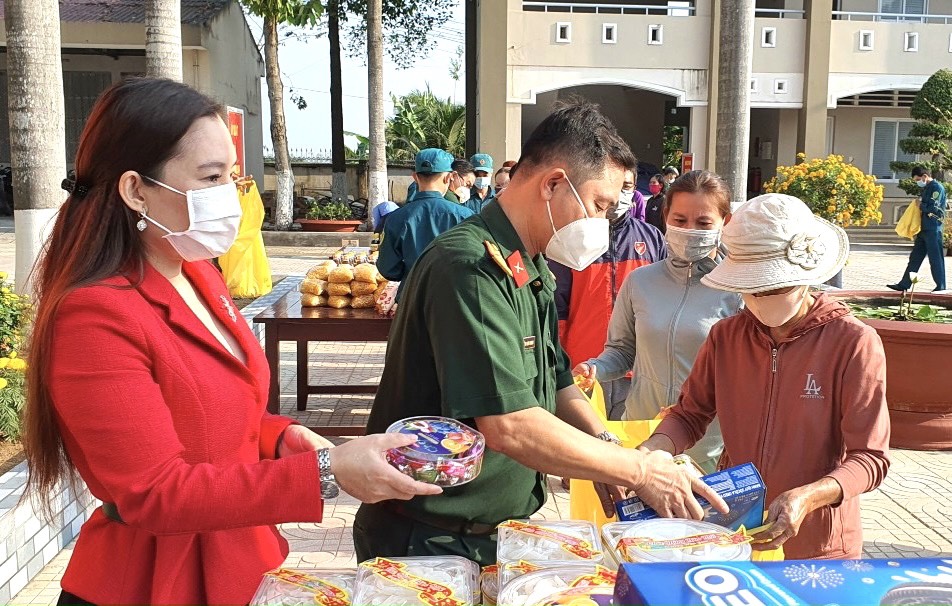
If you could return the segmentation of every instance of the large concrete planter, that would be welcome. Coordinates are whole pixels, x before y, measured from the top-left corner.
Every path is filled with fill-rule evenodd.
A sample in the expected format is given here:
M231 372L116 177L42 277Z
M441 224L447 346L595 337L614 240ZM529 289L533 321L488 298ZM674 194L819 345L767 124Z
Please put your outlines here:
M883 342L887 363L887 399L892 427L891 447L921 450L952 450L952 325L906 321L863 319L862 321L875 329ZM893 292L843 291L835 293L841 299L864 304L898 305L901 294ZM938 295L924 293L914 295L913 305L923 302L952 309L952 295Z
M303 231L308 232L354 232L363 222L359 220L328 220L306 219L298 219L297 221L301 226Z

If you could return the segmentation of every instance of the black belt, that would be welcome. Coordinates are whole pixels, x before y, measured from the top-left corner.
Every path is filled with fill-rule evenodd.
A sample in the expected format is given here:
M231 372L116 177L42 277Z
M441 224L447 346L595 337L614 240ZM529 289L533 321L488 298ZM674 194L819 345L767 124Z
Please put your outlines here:
M488 536L496 533L498 524L488 524L462 520L430 513L421 512L407 508L400 504L393 501L386 501L378 504L391 513L407 518L413 521L455 534L465 536Z
M125 524L124 520L120 516L117 506L115 504L107 502L103 502L101 508L104 515L109 519L120 523Z

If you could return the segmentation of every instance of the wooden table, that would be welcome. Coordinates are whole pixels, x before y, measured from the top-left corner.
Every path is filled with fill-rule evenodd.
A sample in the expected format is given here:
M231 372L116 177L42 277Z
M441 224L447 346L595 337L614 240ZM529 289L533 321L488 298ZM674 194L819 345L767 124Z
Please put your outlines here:
M269 398L267 408L270 413L280 414L280 343L284 341L295 341L297 349L297 367L296 388L297 410L305 411L309 394L376 394L377 385L310 385L308 373L308 343L317 341L346 342L387 342L392 320L378 315L374 309L337 309L321 307L301 307L301 294L295 290L290 292L255 317L254 322L265 326L265 353L271 370ZM366 429L362 426L320 426L310 428L324 435L362 435Z

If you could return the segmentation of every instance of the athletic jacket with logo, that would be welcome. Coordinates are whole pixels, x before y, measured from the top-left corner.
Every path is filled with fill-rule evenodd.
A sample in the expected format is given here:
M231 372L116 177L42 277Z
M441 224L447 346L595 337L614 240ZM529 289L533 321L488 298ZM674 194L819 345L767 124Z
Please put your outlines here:
M602 350L607 336L609 323L615 299L627 275L635 269L666 258L667 252L663 236L656 228L627 215L610 225L610 239L609 250L583 271L576 271L550 260L549 265L556 278L556 288L555 297L559 320L561 342L573 366L599 354Z
M859 495L877 488L885 477L889 466L888 449L890 425L886 404L886 364L882 343L875 330L853 317L844 305L828 294L818 294L816 304L788 338L775 345L767 329L747 310L716 324L701 349L676 406L672 407L657 431L671 438L679 452L698 441L715 415L719 418L725 446L721 467L751 462L760 470L768 490L768 503L782 493L830 476L842 486L844 498L840 505L821 508L806 516L798 535L784 545L786 559L835 558L849 559L861 557L863 545Z

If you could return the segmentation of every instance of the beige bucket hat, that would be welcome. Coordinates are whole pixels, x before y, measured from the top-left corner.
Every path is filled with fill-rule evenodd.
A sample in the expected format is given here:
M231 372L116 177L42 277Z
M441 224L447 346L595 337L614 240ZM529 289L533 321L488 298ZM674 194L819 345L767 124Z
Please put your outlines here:
M714 269L701 279L703 284L717 289L742 293L756 293L790 286L822 284L836 275L845 264L849 253L849 243L847 235L843 229L817 216L799 198L781 194L767 194L751 199L737 208L722 233L722 241L728 256Z

